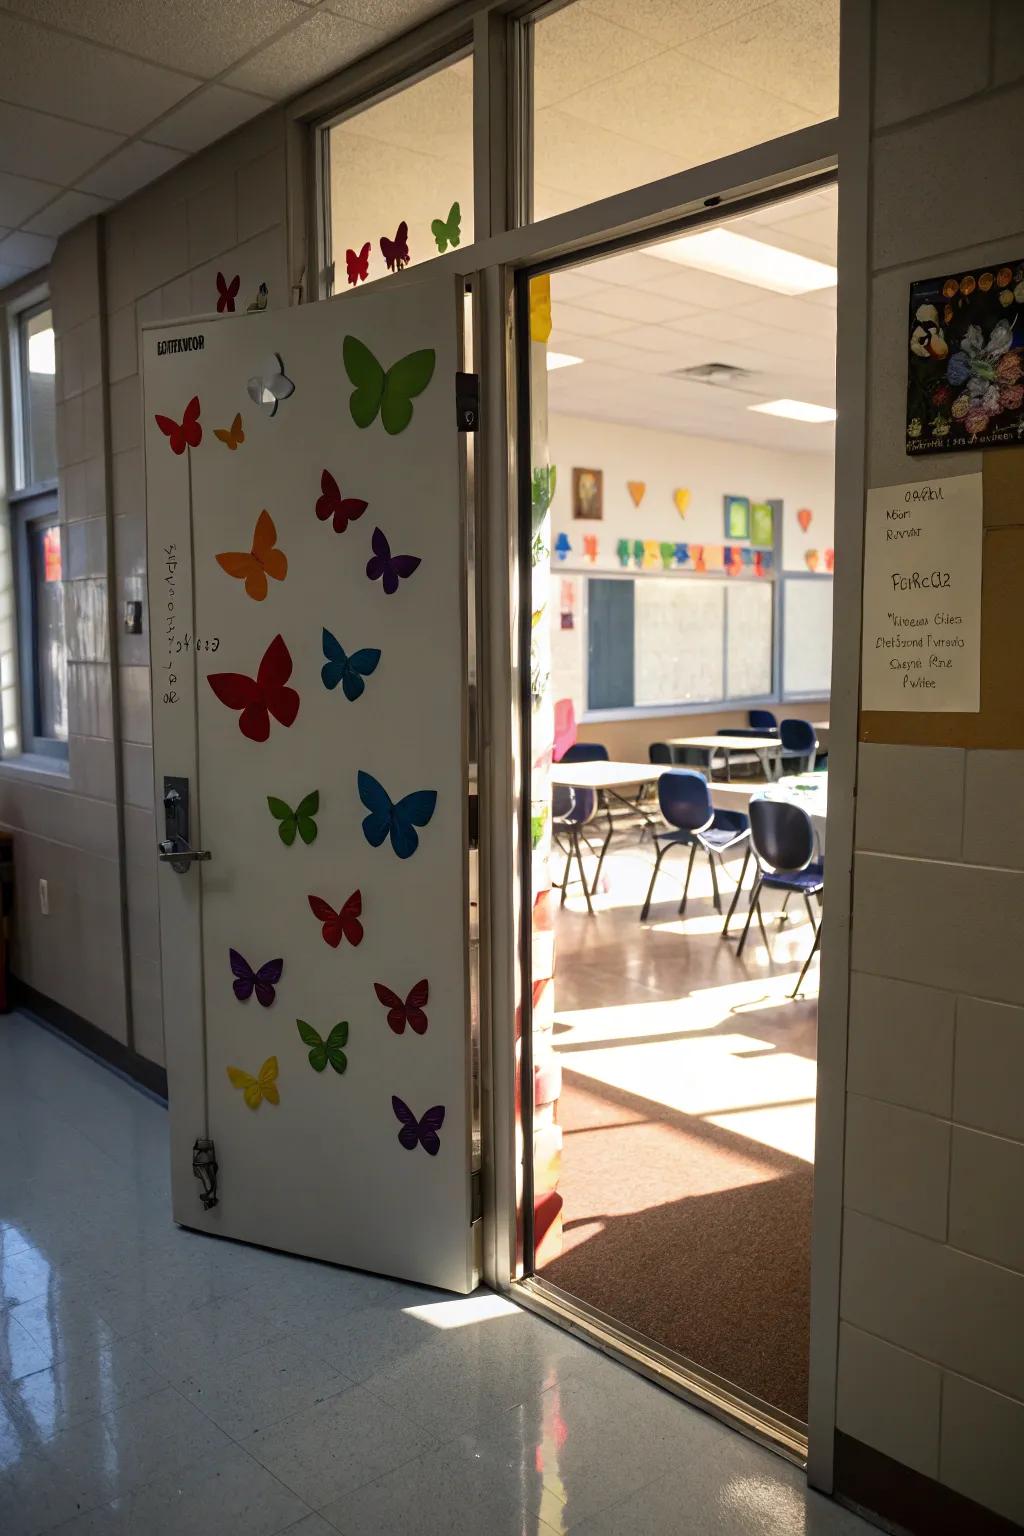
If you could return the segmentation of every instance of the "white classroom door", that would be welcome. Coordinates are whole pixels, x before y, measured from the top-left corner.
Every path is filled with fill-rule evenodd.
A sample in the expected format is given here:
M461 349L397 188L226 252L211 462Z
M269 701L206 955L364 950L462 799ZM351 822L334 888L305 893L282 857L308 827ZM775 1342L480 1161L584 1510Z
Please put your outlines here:
M211 854L181 874L161 862L159 886L175 1220L205 1231L463 1292L476 1282L471 1232L466 849L464 442L457 430L454 377L459 364L461 294L450 275L277 312L179 323L144 332L145 422L157 822L162 837L164 776L190 781L190 844ZM194 1140L212 1137L219 1166L218 1205L204 1212L191 1162Z

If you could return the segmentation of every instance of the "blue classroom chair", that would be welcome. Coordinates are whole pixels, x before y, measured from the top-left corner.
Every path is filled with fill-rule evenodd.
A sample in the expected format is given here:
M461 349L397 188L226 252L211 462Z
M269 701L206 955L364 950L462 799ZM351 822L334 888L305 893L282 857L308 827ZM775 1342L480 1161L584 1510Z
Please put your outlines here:
M716 812L712 805L707 781L701 773L685 769L672 769L661 774L658 783L658 794L661 812L670 829L652 832L656 847L655 863L648 891L640 916L641 923L647 920L662 859L671 848L689 846L690 852L679 914L685 910L693 864L698 845L707 853L711 871L715 909L721 911L715 856L724 861L725 852L745 841L749 835L748 826L739 827L730 820L736 813ZM730 819L723 824L718 818L724 816Z
M815 838L812 820L804 809L789 802L757 798L751 800L749 809L751 842L756 866L756 874L746 921L736 954L742 953L755 911L769 957L771 953L760 904L760 895L764 888L802 896L815 934L814 942L805 962L791 997L795 998L801 987L812 957L820 946L820 925L816 920L810 898L815 895L821 905L824 880L824 861L814 861Z

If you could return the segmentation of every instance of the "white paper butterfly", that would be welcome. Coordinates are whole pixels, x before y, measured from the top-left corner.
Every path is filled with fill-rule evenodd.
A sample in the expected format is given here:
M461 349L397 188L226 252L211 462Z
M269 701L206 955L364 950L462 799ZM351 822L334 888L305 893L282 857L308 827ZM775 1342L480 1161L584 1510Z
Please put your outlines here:
M294 391L294 383L284 372L282 360L280 354L271 354L263 363L260 374L249 378L247 389L249 397L272 417L276 412L280 401L289 397Z

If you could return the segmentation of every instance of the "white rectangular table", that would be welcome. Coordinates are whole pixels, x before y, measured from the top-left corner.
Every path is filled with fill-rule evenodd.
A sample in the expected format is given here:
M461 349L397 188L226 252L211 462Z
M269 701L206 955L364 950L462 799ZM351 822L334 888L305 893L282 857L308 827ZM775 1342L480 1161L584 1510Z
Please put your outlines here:
M667 738L668 745L704 752L709 772L716 752L725 753L727 760L730 754L753 753L759 758L766 779L774 778L776 762L782 751L782 744L778 737L768 736L743 736L724 734L698 735L689 737Z

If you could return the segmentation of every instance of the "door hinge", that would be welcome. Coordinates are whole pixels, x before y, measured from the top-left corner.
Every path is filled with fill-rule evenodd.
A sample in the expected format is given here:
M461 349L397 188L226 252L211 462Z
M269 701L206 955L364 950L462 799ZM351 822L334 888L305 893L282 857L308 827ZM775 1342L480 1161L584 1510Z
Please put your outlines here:
M455 376L455 386L457 425L459 432L477 432L479 424L480 404L480 382L478 374L457 372Z
M204 1210L209 1210L218 1204L217 1184L218 1178L218 1164L216 1158L214 1142L207 1138L197 1138L193 1148L192 1167L194 1176L201 1182L200 1197Z
M471 1207L471 1225L481 1219L483 1211L482 1180L481 1170L472 1171L470 1177Z

